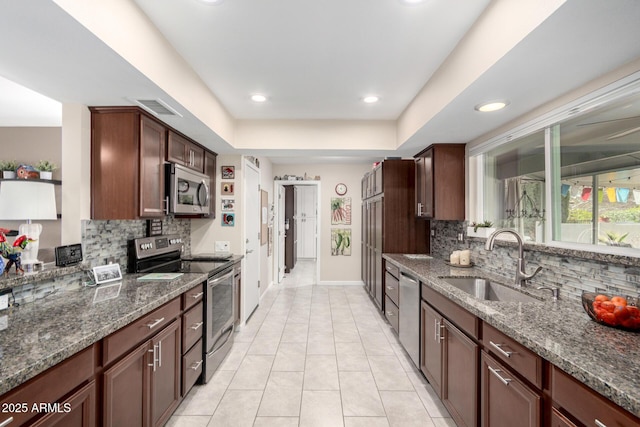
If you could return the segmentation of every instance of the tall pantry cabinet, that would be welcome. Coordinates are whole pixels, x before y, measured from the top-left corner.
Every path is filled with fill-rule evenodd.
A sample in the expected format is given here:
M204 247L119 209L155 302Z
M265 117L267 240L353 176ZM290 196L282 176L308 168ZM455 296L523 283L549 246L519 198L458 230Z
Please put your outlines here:
M415 217L414 213L415 185L415 164L413 160L387 159L378 165L362 179L362 255L361 276L367 290L377 306L381 309L385 300L384 285L384 263L382 253L430 253L428 233L429 222Z

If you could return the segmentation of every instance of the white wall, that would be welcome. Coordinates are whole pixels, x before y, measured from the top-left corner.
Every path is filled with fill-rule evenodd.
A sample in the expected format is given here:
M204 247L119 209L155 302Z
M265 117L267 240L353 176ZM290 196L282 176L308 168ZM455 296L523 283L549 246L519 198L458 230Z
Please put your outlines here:
M360 246L361 238L361 180L365 173L372 169L372 164L357 164L273 164L273 176L295 175L302 176L307 175L313 177L317 175L321 177L321 201L318 209L321 219L319 226L320 252L320 282L349 282L361 280L360 274L361 250ZM351 256L331 256L331 214L330 205L332 197L338 197L335 191L335 186L339 183L347 184L348 190L345 197L352 197L352 251Z

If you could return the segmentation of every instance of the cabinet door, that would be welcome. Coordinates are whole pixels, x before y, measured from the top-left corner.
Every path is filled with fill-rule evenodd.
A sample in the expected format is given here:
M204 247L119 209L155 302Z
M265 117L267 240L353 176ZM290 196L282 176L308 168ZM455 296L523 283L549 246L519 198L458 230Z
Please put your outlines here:
M557 408L552 408L551 417L551 427L577 427L577 425L570 420L556 409Z
M217 173L216 166L217 154L207 151L204 155L204 173L209 177L210 181L210 189L209 218L215 218L216 206L217 206L216 195L216 179Z
M444 319L443 366L442 400L459 427L471 427L477 425L478 391L478 364L479 346L448 321Z
M141 118L141 125L139 178L140 184L139 190L140 208L139 213L140 217L160 217L164 216L164 201L165 197L164 172L164 150L166 138L166 129L160 124L143 116Z
M204 170L204 166L205 156L204 149L178 134L169 130L169 134L167 146L167 159L168 161L177 163L202 173Z
M91 382L79 390L60 404L61 412L53 412L48 414L32 425L32 427L91 427L96 426L96 389L95 380Z
M149 396L150 370L147 363L153 359L149 357L149 343L145 342L133 351L122 360L104 372L103 379L103 420L106 427L116 427L123 426L132 427L149 425Z
M181 344L180 322L176 320L151 340L152 357L151 364L152 375L150 388L151 392L150 398L151 402L152 426L159 426L165 423L179 404L180 398L181 360L180 342Z
M444 337L442 334L442 318L436 311L423 301L421 301L421 345L420 368L421 370L432 386L438 397L442 398L442 347L441 342Z
M481 355L481 425L495 427L536 427L541 426L541 396L512 375L505 367L483 351Z

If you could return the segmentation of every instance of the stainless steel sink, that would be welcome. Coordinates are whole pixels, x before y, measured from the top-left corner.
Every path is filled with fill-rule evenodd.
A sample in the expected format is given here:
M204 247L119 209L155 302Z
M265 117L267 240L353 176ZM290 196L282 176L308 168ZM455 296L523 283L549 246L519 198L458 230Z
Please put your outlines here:
M442 280L455 287L479 299L492 301L515 302L540 302L541 300L508 287L490 281L482 278L470 277L441 277Z

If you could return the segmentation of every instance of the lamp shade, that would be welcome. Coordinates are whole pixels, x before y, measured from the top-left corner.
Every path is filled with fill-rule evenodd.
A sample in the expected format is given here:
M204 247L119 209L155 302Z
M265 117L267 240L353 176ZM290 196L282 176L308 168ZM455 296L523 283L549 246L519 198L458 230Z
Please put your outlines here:
M54 183L25 180L0 181L0 220L44 220L48 219L53 220L57 219L56 205Z

